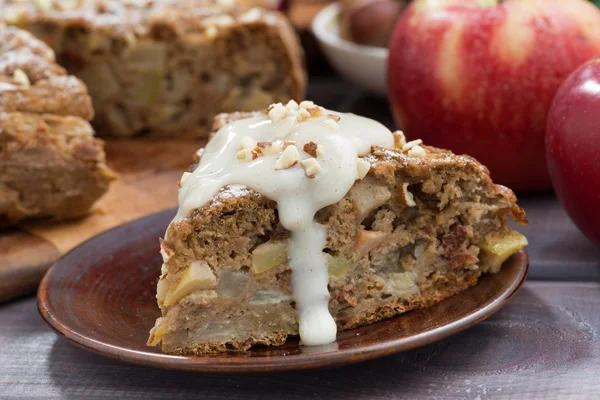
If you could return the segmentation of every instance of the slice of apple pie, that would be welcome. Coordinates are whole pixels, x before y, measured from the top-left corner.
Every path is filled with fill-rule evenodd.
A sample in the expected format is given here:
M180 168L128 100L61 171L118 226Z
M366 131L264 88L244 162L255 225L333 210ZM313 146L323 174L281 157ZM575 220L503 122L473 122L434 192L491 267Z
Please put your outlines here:
M299 335L304 345L326 344L335 340L337 331L364 325L411 310L431 305L474 285L482 274L497 272L508 257L527 244L526 238L506 225L509 214L519 223L527 223L524 211L517 206L514 194L507 188L493 184L486 168L470 157L423 145L419 139L407 143L402 132L392 133L381 124L359 116L330 111L306 101L299 104L293 102L273 105L264 113L221 115L216 122L217 132L203 151L193 171L182 175L178 212L160 244L164 262L156 296L162 313L150 334L149 345L161 345L164 353L189 354L248 348L255 344L282 345L289 335Z

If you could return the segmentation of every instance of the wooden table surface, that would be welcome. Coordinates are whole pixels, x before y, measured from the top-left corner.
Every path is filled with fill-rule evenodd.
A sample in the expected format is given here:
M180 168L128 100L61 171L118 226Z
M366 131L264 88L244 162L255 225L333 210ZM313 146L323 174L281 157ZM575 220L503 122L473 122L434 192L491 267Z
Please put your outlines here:
M529 214L531 224L522 230L530 240L531 267L529 280L508 306L488 320L460 334L435 344L405 353L341 368L307 372L252 375L207 375L166 371L141 367L106 359L69 345L49 330L38 314L34 296L0 305L0 399L112 399L125 398L148 399L321 399L599 399L600 393L600 252L576 229L552 194L520 195L521 203ZM328 78L314 79L308 96L324 105L377 118L391 127L392 123L385 101L364 94L360 90Z

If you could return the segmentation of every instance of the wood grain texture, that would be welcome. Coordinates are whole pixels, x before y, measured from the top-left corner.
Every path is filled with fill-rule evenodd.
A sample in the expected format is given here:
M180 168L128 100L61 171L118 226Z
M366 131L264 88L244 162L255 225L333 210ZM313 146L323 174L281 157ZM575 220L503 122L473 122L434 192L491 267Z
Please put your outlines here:
M37 285L48 268L60 255L58 249L48 242L37 237L18 231L11 231L0 236L0 303L25 294L35 291Z
M600 343L598 337L600 330L600 283L566 283L528 282L505 308L488 320L462 333L438 343L397 355L340 368L315 371L250 375L215 375L167 371L136 366L94 355L66 343L49 330L37 313L34 298L29 298L0 306L0 388L0 399L113 399L117 398L158 399L246 399L269 400L316 398L322 399L516 399L595 399L600 388Z

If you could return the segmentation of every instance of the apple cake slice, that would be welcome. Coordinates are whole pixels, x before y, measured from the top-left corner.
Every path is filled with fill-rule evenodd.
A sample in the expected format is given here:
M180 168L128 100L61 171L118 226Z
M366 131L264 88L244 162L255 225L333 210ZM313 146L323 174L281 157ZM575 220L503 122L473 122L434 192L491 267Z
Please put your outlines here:
M62 220L85 215L96 200L106 192L115 175L106 165L102 140L94 139L94 132L88 121L93 118L93 109L85 85L75 77L67 75L65 70L55 63L54 54L50 48L27 32L0 24L0 227L11 225L28 218L48 218Z
M289 335L299 335L304 345L324 344L335 340L336 332L367 324L411 310L434 304L475 284L482 274L496 273L507 258L527 244L525 237L507 226L508 215L524 225L526 217L509 188L493 184L486 168L470 157L423 145L419 139L406 143L402 132L393 133L377 122L351 114L336 113L307 102L271 105L265 113L227 115L217 118L218 131L201 154L196 167L182 176L179 197L179 211L160 243L164 263L156 294L162 314L150 334L148 345L161 345L164 352L175 354L193 354L248 348L254 344L281 345Z
M303 99L306 83L303 53L293 28L282 14L272 9L279 2L271 0L72 0L68 1L34 0L0 0L0 19L27 30L50 45L56 53L59 63L86 83L94 103L96 116L93 122L97 131L102 135L133 136L148 133L169 136L208 136L214 115L224 112L261 110L274 102Z

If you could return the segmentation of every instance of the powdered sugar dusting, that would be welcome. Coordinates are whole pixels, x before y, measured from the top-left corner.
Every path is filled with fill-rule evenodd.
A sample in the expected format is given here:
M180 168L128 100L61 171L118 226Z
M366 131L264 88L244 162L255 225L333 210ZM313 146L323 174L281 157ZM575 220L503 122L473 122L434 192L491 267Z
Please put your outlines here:
M243 185L237 184L232 184L224 187L221 191L216 194L211 204L214 206L221 206L224 202L228 201L232 201L249 195L256 195L261 196L258 192L252 190Z

